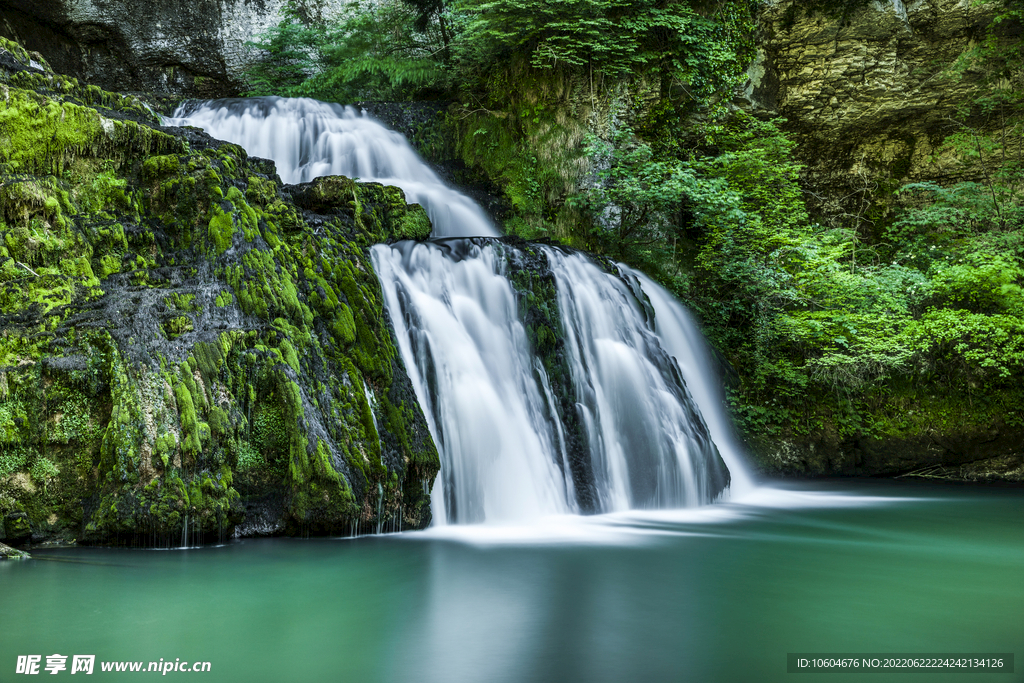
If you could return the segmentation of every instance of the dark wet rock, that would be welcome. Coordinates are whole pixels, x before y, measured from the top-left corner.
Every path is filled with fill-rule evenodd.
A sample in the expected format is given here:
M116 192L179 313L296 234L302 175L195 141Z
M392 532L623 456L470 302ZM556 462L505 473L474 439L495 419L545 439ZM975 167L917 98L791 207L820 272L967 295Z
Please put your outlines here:
M759 455L758 462L767 473L802 476L910 476L971 481L999 481L1024 482L1024 435L1019 428L999 423L974 429L952 430L927 430L915 436L863 436L841 439L822 434L799 438L753 440L752 449Z
M132 90L209 97L231 95L243 90L242 70L252 57L245 43L279 20L278 12L283 0L198 0L186 3L171 3L154 0L115 0L75 2L68 0L0 0L0 33L43 55L58 72L72 75L110 90Z
M27 512L14 512L7 514L4 518L4 540L9 543L18 544L26 542L32 537L32 531L30 521Z

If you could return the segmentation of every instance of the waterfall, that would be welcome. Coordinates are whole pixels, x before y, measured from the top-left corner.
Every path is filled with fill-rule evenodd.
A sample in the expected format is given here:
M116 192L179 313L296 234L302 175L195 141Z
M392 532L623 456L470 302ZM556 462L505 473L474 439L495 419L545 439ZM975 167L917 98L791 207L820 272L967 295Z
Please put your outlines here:
M336 174L400 186L410 202L422 203L434 223L434 240L374 246L371 253L400 352L441 457L441 470L431 493L435 524L518 521L550 515L691 506L712 502L730 487L734 494L752 488L724 407L713 356L685 308L647 277L624 266L612 268L571 250L503 241L483 211L467 197L445 186L399 134L351 108L302 99L215 100L178 113L168 124L200 126L212 136L242 145L250 154L274 159L285 182L305 182L322 175Z
M450 188L423 162L401 134L388 129L379 122L351 107L298 98L261 97L242 99L224 99L205 102L196 107L180 107L173 117L164 121L167 125L200 127L214 138L238 144L251 155L273 160L283 181L292 184L307 182L321 176L341 175L367 182L377 182L402 188L408 202L422 205L430 217L435 234L441 236L493 236L499 234L483 210L468 197Z
M743 451L726 410L724 393L713 352L689 311L665 289L641 273L627 269L639 280L655 311L655 328L666 351L674 356L708 427L710 434L731 474L730 494L735 498L753 491L756 484L743 459Z
M505 262L495 249L466 242L451 245L405 243L390 247L379 245L372 250L372 257L396 331L399 348L442 457L441 473L432 495L435 520L467 522L522 519L576 510L563 473L564 461L550 410L534 377L535 361L519 314L516 295L503 272Z
M532 269L553 279L555 296L536 305L556 307L560 318L559 342L544 356L528 338L525 312L508 271L531 259L523 251L501 241L481 239L375 246L372 255L402 354L442 456L441 476L435 490L435 518L439 523L512 520L564 512L608 512L639 508L679 507L710 502L726 487L729 477L676 364L652 327L653 319L630 273L608 273L586 256L540 246ZM568 393L568 410L560 408L555 392ZM552 371L566 376L556 391Z

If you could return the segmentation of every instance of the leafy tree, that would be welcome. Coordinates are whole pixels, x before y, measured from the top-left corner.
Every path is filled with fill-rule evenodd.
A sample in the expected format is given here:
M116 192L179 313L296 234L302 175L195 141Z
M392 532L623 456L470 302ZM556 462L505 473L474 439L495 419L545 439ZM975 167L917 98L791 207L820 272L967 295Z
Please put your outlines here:
M246 71L250 87L249 96L271 95L298 96L305 94L303 86L309 77L318 72L323 56L321 49L327 42L327 31L321 26L309 23L296 0L289 0L280 9L281 21L249 45L263 53Z
M436 56L440 49L440 37L427 27L418 31L417 7L395 0L353 2L346 5L342 14L323 23L307 22L292 0L282 9L282 20L251 45L264 54L247 72L254 89L249 94L278 94L288 96L306 96L329 101L350 102L362 99L403 99L423 89L442 85L447 77L447 71Z
M585 68L601 76L630 77L642 72L663 80L664 89L676 88L694 101L706 101L731 89L741 77L753 55L752 33L749 29L757 4L753 1L719 3L713 11L703 12L686 2L665 3L654 0L549 0L541 3L530 0L465 0L459 8L469 16L460 39L464 61L479 65L499 65L511 55L525 53L535 68Z

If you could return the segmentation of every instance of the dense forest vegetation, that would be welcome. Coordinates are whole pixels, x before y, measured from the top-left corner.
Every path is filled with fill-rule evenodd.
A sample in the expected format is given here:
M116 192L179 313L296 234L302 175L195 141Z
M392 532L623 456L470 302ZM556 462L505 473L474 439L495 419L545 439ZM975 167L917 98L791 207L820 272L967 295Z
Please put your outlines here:
M974 47L941 69L938 78L975 83L940 151L958 165L961 182L867 183L854 208L840 216L810 212L786 121L753 116L730 103L755 53L758 2L624 2L620 0L389 0L351 4L328 20L313 20L305 5L289 2L279 24L254 44L262 58L250 72L253 94L308 96L342 103L428 99L450 102L446 122L460 157L499 187L506 203L505 230L527 238L551 238L625 261L653 274L695 309L709 336L740 374L730 391L735 415L747 433L770 437L830 433L833 437L908 435L935 428L964 432L996 421L1014 428L1024 425L1019 377L1024 366L1024 196L1022 48L1005 30L1022 22L1022 3L1006 1ZM790 12L831 13L841 18L866 3L796 2Z

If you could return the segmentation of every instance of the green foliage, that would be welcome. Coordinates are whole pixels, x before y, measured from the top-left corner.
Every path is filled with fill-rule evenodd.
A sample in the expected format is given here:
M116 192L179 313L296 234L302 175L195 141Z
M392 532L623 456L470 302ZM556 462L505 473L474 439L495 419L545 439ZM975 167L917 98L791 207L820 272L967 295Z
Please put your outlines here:
M408 4L395 0L380 2L350 2L340 15L326 21L310 21L292 0L282 8L282 20L251 45L266 55L248 71L252 95L274 94L315 97L322 100L348 102L364 99L400 99L424 88L438 84L446 78L447 73L436 55L439 50L435 36L428 32L416 30L417 10Z
M723 3L709 13L689 3L626 2L622 0L562 0L540 3L521 0L469 0L461 6L470 17L461 36L461 48L473 61L494 64L522 52L534 67L586 67L610 76L632 76L641 71L649 71L654 78L664 78L666 87L676 87L702 101L735 85L754 53L749 26L755 10L754 2Z
M239 446L237 461L237 469L241 472L249 472L258 470L262 468L266 465L266 461L260 451L253 447L250 442L246 441Z
M301 11L298 2L290 0L281 7L281 21L258 38L251 46L265 52L262 59L255 62L246 72L251 88L249 95L259 95L278 94L288 96L297 96L303 94L302 87L309 75L313 72L320 57L319 46L326 44L326 35L322 26L312 25Z
M774 123L737 116L703 130L703 143L696 145L663 124L637 132L623 126L611 142L591 142L590 152L597 179L573 201L590 219L592 246L646 268L696 306L710 337L738 368L742 383L730 392L734 413L747 432L761 435L804 434L825 429L843 436L877 429L871 413L897 387L917 386L919 392L959 391L968 396L982 388L996 396L1011 390L1022 369L1024 245L1017 216L1018 194L989 186L963 183L949 188L922 182L901 190L915 204L884 230L880 241L866 240L851 230L822 227L808 220L799 183L800 166L792 160L793 145ZM666 247L677 240L685 247L677 252ZM1000 181L1011 187L1013 172Z
M934 362L944 364L948 376L960 375L972 379L988 379L987 385L1019 377L1024 368L1024 315L987 315L948 309L931 309L910 330L916 346Z
M640 3L621 0L562 0L540 3L517 0L457 0L447 5L440 0L394 0L349 3L339 14L324 21L311 20L293 0L283 7L281 21L251 45L264 55L248 72L253 94L302 95L343 102L361 99L398 99L420 93L465 91L485 83L489 74L505 70L510 62L525 60L535 68L581 70L601 76L632 77L641 73L659 82L665 94L706 105L725 97L745 76L745 68L754 55L753 32L756 2L749 0L708 6L696 2L660 3L649 0Z
M1024 271L1015 260L1001 255L982 252L974 252L965 255L954 263L938 261L930 268L932 300L939 305L954 309L962 309L977 313L990 314L1009 312L1018 315L1024 315L1024 297L1018 283L1024 280Z
M5 442L3 452L0 452L0 479L23 469L28 459L28 456L23 447L17 446L13 447Z
M50 460L44 457L39 457L32 466L30 472L34 480L41 483L46 484L52 479L56 477L60 472L59 468Z
M649 144L636 140L630 127L622 127L617 131L614 143L605 142L593 136L589 140L587 150L597 171L593 184L569 200L571 205L587 213L594 224L593 234L599 242L613 242L618 251L625 252L631 247L650 245L663 240L684 198L701 192L701 185L692 166L676 159L656 158Z

